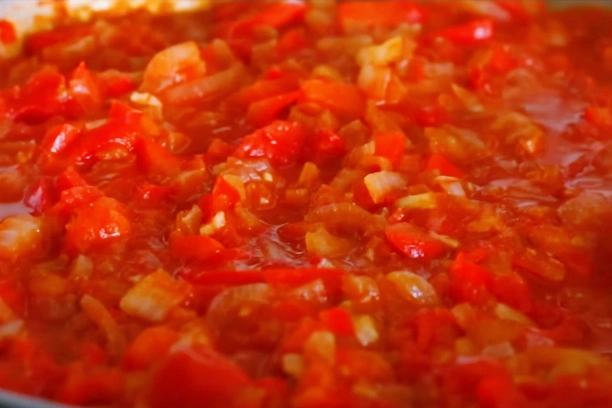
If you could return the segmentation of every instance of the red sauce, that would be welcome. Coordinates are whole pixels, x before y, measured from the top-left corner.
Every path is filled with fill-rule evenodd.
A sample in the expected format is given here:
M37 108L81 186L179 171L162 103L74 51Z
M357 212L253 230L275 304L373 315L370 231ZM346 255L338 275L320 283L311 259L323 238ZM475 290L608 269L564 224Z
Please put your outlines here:
M89 24L67 24L26 37L23 54L0 65L0 388L75 405L166 408L175 407L445 407L612 407L612 301L610 286L612 207L612 15L603 9L548 10L540 1L352 2L212 2L211 10L161 17L137 12L118 18L98 16ZM1 21L0 42L14 42L13 26Z

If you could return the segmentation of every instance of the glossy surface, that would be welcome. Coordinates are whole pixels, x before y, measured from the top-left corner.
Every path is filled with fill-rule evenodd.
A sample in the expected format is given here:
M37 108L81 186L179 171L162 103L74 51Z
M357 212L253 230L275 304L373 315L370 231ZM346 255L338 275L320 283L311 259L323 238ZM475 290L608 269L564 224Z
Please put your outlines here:
M0 213L0 387L75 405L159 407L541 407L612 406L612 303L609 274L611 213L612 37L609 12L590 8L548 13L542 3L517 1L387 2L312 2L216 2L211 11L157 18L143 12L35 34L26 39L24 55L0 63ZM0 42L14 42L10 24L1 23Z

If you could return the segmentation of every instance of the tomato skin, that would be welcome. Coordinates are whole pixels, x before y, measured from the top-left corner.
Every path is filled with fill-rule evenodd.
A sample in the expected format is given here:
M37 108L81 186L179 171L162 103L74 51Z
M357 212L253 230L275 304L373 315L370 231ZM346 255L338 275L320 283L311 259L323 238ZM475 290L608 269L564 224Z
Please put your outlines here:
M386 226L385 235L387 239L398 251L411 258L428 260L440 257L444 252L444 245L439 241L429 236L419 228L404 222Z
M245 373L236 365L214 351L200 346L184 350L178 350L168 355L157 368L152 378L148 398L148 403L151 408L168 408L172 407L193 408L200 408L205 400L207 407L216 408L231 407L238 390L249 385L251 381Z
M302 154L302 149L307 137L307 133L304 125L296 122L281 121L279 120L245 137L243 141L236 149L235 155L240 158L250 158L260 157L267 158L272 164L281 166L295 163L299 160Z

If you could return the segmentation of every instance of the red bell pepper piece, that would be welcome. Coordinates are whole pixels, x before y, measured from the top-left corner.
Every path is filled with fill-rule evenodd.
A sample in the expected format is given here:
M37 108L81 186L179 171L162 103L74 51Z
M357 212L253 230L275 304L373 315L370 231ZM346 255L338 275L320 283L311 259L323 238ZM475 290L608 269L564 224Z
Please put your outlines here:
M84 62L81 62L73 72L69 84L70 93L78 104L82 113L86 115L92 111L99 109L102 105L102 99L100 90L91 73Z
M127 104L121 101L117 100L112 100L108 115L109 119L115 120L120 123L128 125L139 125L143 115L142 111L138 110Z
M71 124L64 124L52 128L46 133L41 142L41 150L39 158L39 163L44 171L48 171L59 170L65 167L70 155L69 153L71 148L79 138L81 134L81 129Z
M465 253L459 253L456 258L451 267L451 276L452 278L450 291L453 298L457 301L465 301L476 304L480 304L486 300L490 295L489 291L492 287L493 283L493 278L491 273L485 268L473 263Z
M60 73L48 70L43 70L32 75L25 85L11 89L5 96L5 102L8 109L8 116L14 120L34 124L42 123L54 115L63 115L65 112L65 103L62 99L62 95L65 90L65 78Z
M519 274L511 274L509 275L501 275L494 278L492 291L496 296L498 300L518 310L526 313L530 312L533 306L533 302L530 290L525 281Z
M75 218L66 225L66 250L70 253L86 253L93 250L105 249L109 248L113 244L124 240L131 234L131 226L130 222L124 213L117 200L106 197L100 197L89 206L77 209Z
M235 154L238 158L253 157L260 157L267 158L273 165L286 165L296 163L301 156L303 147L306 140L306 129L300 122L276 121L271 124L245 137L241 144L237 148Z
M234 188L223 176L218 176L212 191L210 216L214 215L216 212L234 208L241 198L239 191Z
M437 36L444 38L452 42L462 45L471 45L490 40L494 34L494 23L492 19L479 19L468 23L448 28L439 33Z
M171 178L175 176L181 171L182 161L179 157L175 156L154 140L143 138L137 138L134 144L134 149L137 159L138 165L149 175L167 178Z
M103 91L106 96L110 98L117 98L130 92L136 90L136 85L132 79L126 74L111 72L113 73L103 73L99 75Z
M116 120L109 120L108 122L85 133L79 140L72 153L72 163L82 165L91 163L96 160L96 155L117 148L122 148L130 152L134 150L137 139L138 140L137 136L139 128L133 125L128 125Z
M385 229L385 235L387 239L398 251L411 258L420 259L432 259L440 257L444 252L444 245L438 240L430 236L424 231L417 227L408 223L400 223L388 225Z

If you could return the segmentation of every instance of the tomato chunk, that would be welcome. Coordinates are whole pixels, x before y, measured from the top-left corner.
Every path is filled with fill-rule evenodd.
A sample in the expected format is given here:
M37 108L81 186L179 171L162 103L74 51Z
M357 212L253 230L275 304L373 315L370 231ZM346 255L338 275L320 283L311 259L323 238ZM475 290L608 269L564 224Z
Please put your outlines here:
M420 259L432 259L440 257L444 252L444 246L442 242L430 236L424 231L417 227L408 223L398 223L387 226L385 230L385 235L387 239L398 251L411 258Z

